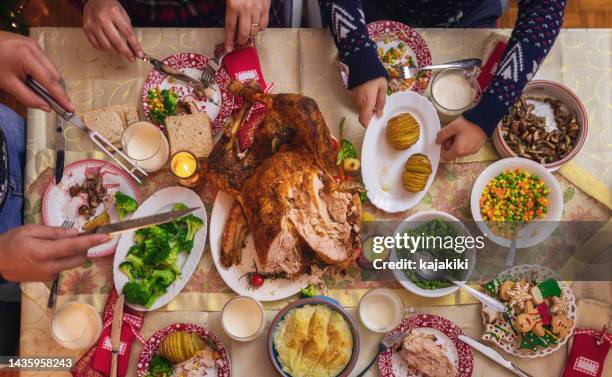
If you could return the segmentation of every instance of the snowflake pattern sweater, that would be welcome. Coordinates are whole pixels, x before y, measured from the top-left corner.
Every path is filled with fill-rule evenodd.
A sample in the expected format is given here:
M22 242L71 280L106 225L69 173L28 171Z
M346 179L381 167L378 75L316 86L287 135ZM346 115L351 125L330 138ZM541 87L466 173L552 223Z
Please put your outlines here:
M551 48L561 28L566 0L518 0L518 17L507 46L498 66L496 74L489 88L484 92L478 105L463 114L465 118L481 127L488 135L492 134L498 123L508 110L519 98L524 87L536 72L540 64ZM378 58L375 43L368 37L365 17L360 0L319 0L324 17L328 24L339 52L341 61L349 67L349 89L378 77L387 77L387 73ZM379 0L389 13L399 15L410 25L421 27L429 26L442 27L452 27L457 20L478 5L479 0L420 0L416 1L400 0ZM409 20L419 20L414 23Z

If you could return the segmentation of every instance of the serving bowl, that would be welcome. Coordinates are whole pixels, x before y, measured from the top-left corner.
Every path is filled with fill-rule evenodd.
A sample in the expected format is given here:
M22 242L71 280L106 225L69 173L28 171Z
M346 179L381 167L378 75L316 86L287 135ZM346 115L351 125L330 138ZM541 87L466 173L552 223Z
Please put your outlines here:
M500 160L487 167L479 176L473 186L471 196L471 210L473 218L481 232L492 241L501 246L510 247L511 243L511 239L505 238L497 235L490 229L488 225L483 219L480 206L480 200L483 190L488 182L504 171L520 168L525 171L538 176L543 180L545 186L549 188L548 201L548 209L544 218L531 221L520 231L521 235L517 241L517 248L525 248L534 246L540 243L546 239L552 234L561 218L563 213L563 196L559 184L555 178L546 167L534 161L523 158L514 157Z
M342 371L337 377L345 377L349 375L355 366L359 356L360 346L360 341L358 329L350 314L335 300L326 296L316 296L316 297L300 299L289 304L280 311L271 322L268 332L267 347L267 352L271 363L279 376L292 377L284 372L278 358L278 353L274 346L274 336L282 319L292 310L307 305L324 305L341 314L351 330L353 345L352 355L348 363Z
M467 237L471 236L470 232L458 218L445 212L432 210L430 211L420 211L406 218L395 230L394 235L406 230L411 229L421 224L435 219L439 219L452 224L457 232ZM393 269L392 271L399 284L409 291L419 296L426 297L442 297L457 291L460 288L454 284L448 287L433 289L425 289L418 286L404 274L403 270ZM473 271L476 260L476 254L474 248L463 251L469 260L469 268L466 275L466 279L462 282L466 282ZM393 248L390 254L390 260L395 262L399 260L396 248Z
M568 88L562 84L547 80L532 80L525 88L523 95L538 97L549 97L560 101L567 109L576 114L576 120L580 128L575 144L571 151L563 158L557 161L551 163L543 164L549 170L555 170L572 159L580 150L585 143L588 132L588 117L584 105L577 95ZM496 150L503 157L519 157L509 146L504 139L502 133L501 120L492 137L492 140Z

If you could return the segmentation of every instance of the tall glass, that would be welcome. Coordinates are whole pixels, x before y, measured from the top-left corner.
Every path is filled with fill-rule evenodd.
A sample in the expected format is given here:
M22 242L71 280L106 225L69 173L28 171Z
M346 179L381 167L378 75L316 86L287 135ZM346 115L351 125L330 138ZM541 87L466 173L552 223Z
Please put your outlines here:
M100 315L92 305L79 302L69 302L56 309L51 318L51 334L54 340L60 345L65 348L75 350L87 349L94 345L98 340L102 331L102 321Z
M139 121L131 124L123 131L121 139L124 152L143 169L148 172L154 172L163 168L169 160L169 144L167 138L160 129L151 123L143 121Z

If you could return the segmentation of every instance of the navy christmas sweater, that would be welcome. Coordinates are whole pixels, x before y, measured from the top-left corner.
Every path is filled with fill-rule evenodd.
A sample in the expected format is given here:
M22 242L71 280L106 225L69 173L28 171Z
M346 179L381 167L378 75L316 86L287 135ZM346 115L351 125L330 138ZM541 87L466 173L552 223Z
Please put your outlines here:
M518 0L518 17L515 25L490 87L484 92L478 105L463 114L465 118L481 127L490 136L498 123L508 110L519 98L523 89L536 72L540 64L550 50L561 28L566 0ZM375 43L367 36L366 17L363 10L361 0L319 0L324 18L327 22L339 52L341 61L349 67L349 89L378 77L387 77L387 73L378 58ZM454 27L461 26L461 18L480 5L479 0L377 0L377 3L396 18L413 27Z

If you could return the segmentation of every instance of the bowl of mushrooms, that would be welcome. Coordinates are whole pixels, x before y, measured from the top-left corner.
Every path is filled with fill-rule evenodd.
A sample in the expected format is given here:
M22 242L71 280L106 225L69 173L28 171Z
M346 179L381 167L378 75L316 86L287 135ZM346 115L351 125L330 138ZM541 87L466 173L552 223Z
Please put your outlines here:
M550 170L555 170L575 156L584 144L588 130L588 119L585 108L579 98L568 88L561 84L545 80L534 80L527 85L522 95L499 124L493 136L493 141L496 149L502 157L520 157L530 159L541 164Z

